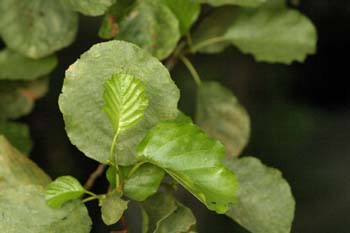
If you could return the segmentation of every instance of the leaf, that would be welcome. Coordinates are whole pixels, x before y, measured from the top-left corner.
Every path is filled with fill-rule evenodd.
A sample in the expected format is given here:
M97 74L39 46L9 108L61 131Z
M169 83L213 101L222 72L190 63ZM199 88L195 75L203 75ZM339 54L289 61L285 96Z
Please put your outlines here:
M48 185L45 193L45 197L49 206L55 208L59 208L65 203L70 200L76 199L81 197L84 194L85 190L82 186L78 180L71 176L62 176L60 177L59 177Z
M85 15L92 16L96 16L103 15L111 5L115 3L116 0L66 0L66 1L74 10L79 12Z
M106 197L102 202L101 213L103 222L107 225L111 225L117 222L122 216L124 212L127 208L128 202L121 199L118 193L114 192L113 193L109 193Z
M148 105L148 101L147 97L145 93L145 89L141 81L131 75L125 74L113 74L111 79L107 80L104 85L105 90L104 91L103 96L105 103L103 107L104 111L108 117L114 129L114 131L117 135L137 124L141 120Z
M77 14L72 11L67 4L66 5L62 0L49 1L35 0L17 1L9 0L0 0L0 33L5 44L10 48L26 56L33 58L39 58L47 56L62 48L68 46L73 40L77 31L78 21Z
M119 33L116 38L134 43L146 50L156 57L161 60L169 56L176 46L177 43L180 38L180 34L179 23L176 17L170 9L166 5L162 4L162 0L145 0L139 2L127 17L123 18L119 23Z
M225 25L219 33L210 38L204 36L204 41L199 32L194 39L194 51L198 51L207 46L212 45L221 45L222 50L228 43L233 44L239 48L244 53L248 53L253 55L257 61L274 62L289 64L294 61L303 62L308 54L314 54L316 49L317 35L315 27L309 19L297 11L285 7L279 2L271 1L256 9L240 9L235 18L228 27ZM221 17L216 13L216 25L220 25L220 22L227 21L227 18ZM214 25L209 24L203 24L198 28L209 28ZM213 20L208 20L205 22L213 22ZM213 51L218 52L219 48ZM236 14L233 10L231 14ZM221 9L220 11L226 11Z
M178 182L182 185L210 209L222 214L227 211L229 203L234 203L236 199L237 183L235 175L229 170L224 167L222 160L224 156L224 147L218 142L211 139L192 123L161 122L156 127L152 128L140 144L138 148L137 157L138 161L143 161L151 163L163 169Z
M135 163L135 159L136 147L145 135L148 130L160 121L174 118L178 115L177 104L179 97L179 91L174 83L171 79L167 69L156 59L152 57L146 52L134 45L126 42L118 41L111 41L94 45L90 50L83 54L80 59L70 66L66 72L66 76L61 94L59 100L59 105L64 117L66 129L71 142L79 148L85 155L102 163L106 163L109 157L109 151L114 133L113 127L111 127L105 114L101 109L104 103L103 98L104 84L113 74L120 73L126 73L133 76L139 80L144 84L149 104L142 119L137 125L118 135L118 142L116 146L116 154L118 154L118 161L120 165L130 165Z
M20 54L9 49L5 49L0 52L0 80L4 79L9 80L32 80L45 75L51 72L55 68L57 64L57 60L56 56L51 56L44 58L36 60L25 57Z
M26 156L22 154L10 144L4 136L0 135L0 177L4 177L8 183L14 186L19 186L29 184L40 185L45 186L51 181L49 177L34 163ZM0 188L0 194L2 191Z
M260 5L266 1L267 0L194 0L200 3L207 3L214 6L218 6L231 4L240 6L245 7L256 7Z
M289 185L282 177L280 171L264 166L258 159L251 157L244 157L244 158L228 161L226 163L229 168L236 173L240 185L238 192L238 200L237 204L231 206L226 215L232 218L253 233L290 233L295 207L295 203Z
M202 82L202 83L198 90L197 99L196 122L207 134L224 144L226 151L226 157L238 156L246 145L248 141L250 133L250 119L245 109L240 104L237 99L230 90L216 82Z
M24 124L16 122L4 121L0 120L0 134L4 135L10 142L11 144L23 153L25 154L29 153L32 147L32 143L30 135L28 126Z
M78 201L74 201L66 204L60 209L51 209L46 203L44 196L44 187L33 185L20 185L14 188L8 187L0 190L0 214L1 218L0 225L1 232L12 233L22 232L31 233L86 233L90 232L92 222L84 205Z
M164 176L164 171L161 169L151 164L144 164L130 177L125 179L124 190L124 194L130 198L137 201L143 201L152 195L156 193L161 182Z
M181 35L183 35L187 33L192 25L197 19L199 15L200 11L200 4L196 3L195 0L163 0L164 4L166 4L178 19Z

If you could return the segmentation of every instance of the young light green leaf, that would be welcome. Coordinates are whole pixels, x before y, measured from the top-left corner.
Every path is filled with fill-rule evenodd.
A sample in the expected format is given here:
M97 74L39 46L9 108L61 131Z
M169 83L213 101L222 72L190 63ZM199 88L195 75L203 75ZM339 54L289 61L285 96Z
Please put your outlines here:
M59 105L64 117L66 129L71 142L79 148L85 155L102 163L106 163L109 158L110 143L112 142L114 134L114 130L105 114L101 109L104 102L103 97L104 88L103 84L114 74L122 73L126 73L135 77L143 83L149 103L142 119L137 125L118 135L118 142L116 146L116 154L118 154L118 159L119 165L130 165L135 163L135 155L137 146L149 129L161 121L175 118L178 115L177 104L179 97L179 91L174 83L171 79L168 71L158 60L151 56L145 51L130 43L115 40L108 42L102 43L95 45L88 51L82 55L80 59L70 66L66 72L66 76L61 94L59 100Z
M71 176L62 176L60 177L59 177L48 185L45 193L45 197L49 206L55 208L59 208L65 203L70 200L76 199L80 197L84 194L85 190L79 182L78 180Z
M181 35L183 35L187 33L192 25L197 19L199 15L200 11L200 4L196 3L195 0L163 0L163 3L167 5L177 18L179 22L179 24Z
M137 124L141 120L148 105L148 99L145 93L145 89L141 81L131 75L125 74L113 74L111 78L105 82L104 87L105 88L103 96L105 103L103 107L104 111L108 117L114 129L114 131L117 135Z
M116 0L65 0L74 10L79 12L85 15L92 16L96 16L103 15L111 5L115 3Z
M0 135L0 177L4 177L9 184L13 186L19 186L29 184L39 185L46 186L51 180L41 169L26 156L22 154L9 143L4 136Z
M215 45L216 47L213 52L217 52L223 49L228 44L233 44L239 48L243 53L248 53L253 55L257 61L274 62L289 64L294 61L303 62L308 54L314 54L316 49L317 35L315 27L309 19L297 11L287 8L280 2L284 0L272 1L270 0L261 7L254 9L239 9L236 17L228 23L227 18L214 13L216 23L212 25L213 20L208 20L203 24L199 26L199 31L218 25L225 20L227 23L219 30L217 34L211 34L209 39L206 33L203 37L200 32L195 33L193 51L201 50L206 51L205 47ZM219 11L227 11L228 14L230 9L219 9ZM231 14L236 14L233 9ZM214 16L208 16L213 19Z
M34 185L20 185L17 187L13 187L9 186L5 187L1 187L0 194L0 214L1 218L0 225L1 232L8 233L16 233L18 232L33 233L86 233L90 232L92 223L86 208L80 201L73 201L68 203L59 209L50 208L47 204L44 197L44 189L42 186Z
M8 0L0 0L0 34L5 43L9 48L29 57L34 58L39 58L47 56L60 49L69 45L73 40L77 31L78 21L77 14L71 10L69 6L62 0L49 1L35 0L18 1Z
M239 159L226 161L227 166L236 173L240 185L238 192L238 200L237 204L231 206L226 215L232 218L253 233L288 233L290 232L294 214L295 204L289 185L282 177L280 171L264 166L258 159L251 157L246 157Z
M45 75L51 72L55 68L57 64L57 59L55 55L44 58L36 60L28 58L16 52L9 49L5 49L0 52L0 80L4 79L7 80L32 80Z
M214 6L229 5L229 4L236 5L244 7L256 7L260 5L266 1L267 0L193 0L201 3L207 3Z
M196 122L207 134L224 144L226 151L226 157L238 156L246 145L248 141L250 133L250 119L245 109L240 104L237 99L230 90L215 82L203 82L198 90L197 99Z
M130 14L119 22L119 33L117 39L128 41L136 44L148 51L160 60L166 58L175 48L180 36L179 22L174 14L166 5L161 2L164 0L146 0L142 1L139 1L135 8L131 12Z
M102 218L103 222L107 225L111 225L117 222L122 216L125 210L127 209L128 201L121 199L119 194L115 192L108 194L104 200L103 198L101 209Z
M227 211L229 203L233 203L236 201L237 183L235 175L223 165L224 147L219 142L212 139L207 136L197 127L191 123L161 122L156 127L152 128L138 147L137 159L140 161L146 161L164 169L172 177L189 191L210 209L222 214Z
M10 142L11 144L23 153L25 154L29 153L32 147L32 142L30 137L29 130L28 126L24 124L16 122L6 121L0 120L0 134L4 135Z
M164 171L161 169L151 164L145 164L138 168L135 173L125 180L124 189L124 194L130 198L139 201L143 201L155 193L156 193L162 180L164 176Z

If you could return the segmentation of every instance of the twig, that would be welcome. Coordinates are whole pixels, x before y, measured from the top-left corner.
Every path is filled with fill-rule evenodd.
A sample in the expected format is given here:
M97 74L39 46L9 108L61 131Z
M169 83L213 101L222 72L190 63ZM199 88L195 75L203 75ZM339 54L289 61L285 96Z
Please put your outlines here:
M94 184L96 179L102 175L106 167L107 166L103 164L99 164L97 168L91 173L87 181L85 182L84 187L84 188L88 190L92 188Z

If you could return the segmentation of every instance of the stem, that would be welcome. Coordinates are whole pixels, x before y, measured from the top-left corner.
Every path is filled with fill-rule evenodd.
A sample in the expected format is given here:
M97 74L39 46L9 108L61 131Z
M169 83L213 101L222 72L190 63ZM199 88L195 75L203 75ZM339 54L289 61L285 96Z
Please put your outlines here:
M93 186L97 178L101 176L103 173L105 169L106 165L102 164L99 164L97 168L91 173L87 181L85 182L84 187L87 190L91 189Z
M116 170L116 185L117 191L119 187L120 189L120 183L119 168L117 158L117 156L114 156L115 148L119 132L119 130L117 130L114 135L110 151L110 161L112 162L112 166L115 166Z
M192 52L190 53L196 53L196 52L204 47L206 47L210 45L225 41L228 40L224 37L213 37L215 38L211 38L195 45L194 45L190 51Z
M187 44L183 41L181 41L175 49L171 56L170 57L165 63L165 65L170 72L174 67L177 62L179 55L180 54L181 54L186 45Z
M101 197L97 195L93 196L91 196L84 199L81 201L84 203L97 199L98 199Z
M181 59L181 60L185 65L191 74L197 86L200 86L201 85L201 81L200 77L198 73L190 61L190 60L185 57L181 55L179 58Z
M129 172L127 177L129 178L136 172L139 167L145 163L147 163L143 161L141 162L140 162L134 165L130 172Z
M94 193L87 190L84 191L84 192L89 195L94 196L92 197L97 197L99 196Z

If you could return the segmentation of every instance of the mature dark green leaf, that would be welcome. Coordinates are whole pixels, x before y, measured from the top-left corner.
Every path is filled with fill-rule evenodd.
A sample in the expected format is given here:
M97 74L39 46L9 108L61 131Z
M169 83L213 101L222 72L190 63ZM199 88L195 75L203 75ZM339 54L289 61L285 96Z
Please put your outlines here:
M124 186L124 194L130 198L134 200L140 201L144 201L146 199L150 196L157 192L159 186L164 176L164 171L161 169L151 164L144 164L133 174L128 178L126 178Z
M226 162L227 166L235 172L238 178L239 183L238 198L237 204L231 206L229 211L226 214L253 233L288 233L290 232L294 214L295 204L289 185L282 177L280 172L276 169L267 167L261 163L258 159L251 157L245 157L240 159L232 160Z
M41 79L26 82L6 81L0 81L0 119L14 119L25 115L29 113L32 109L34 105L34 101L39 98L46 93L48 86L48 81L45 77Z
M223 213L227 211L229 203L233 203L236 201L237 181L235 175L223 165L224 149L223 145L207 136L197 127L191 123L161 122L156 127L152 128L138 147L137 159L140 161L146 161L164 169L170 175L207 206L210 210L214 210L219 213Z
M148 51L157 58L162 59L166 58L175 48L180 36L179 22L173 12L164 4L162 4L162 0L145 0L143 1L139 1L138 3L128 16L121 20L119 24L119 33L116 39L124 40L135 43Z
M55 208L59 208L65 203L68 201L79 198L80 197L84 194L85 190L82 186L78 180L71 176L62 176L60 177L59 177L48 185L45 193L45 197L49 206Z
M74 10L79 12L85 15L94 16L96 16L103 15L111 5L115 3L116 0L65 0Z
M221 50L228 44L233 44L239 48L243 53L253 54L257 61L276 62L284 63L288 64L294 61L303 62L307 55L315 53L317 37L316 29L310 20L296 10L289 9L283 4L283 0L274 1L270 0L260 8L254 9L241 9L237 12L233 9L219 9L219 11L227 14L231 11L232 15L237 14L235 18L229 21L223 14L213 13L210 20L204 21L194 39L194 44L193 51L201 50L210 45L215 45L213 52L217 52ZM216 27L225 21L227 22L220 26L220 30L217 30L208 37L208 33L204 33L202 37L200 32L207 28ZM213 19L215 19L215 24L213 25Z
M113 192L114 193L109 193L106 197L102 202L101 210L102 218L102 219L106 225L111 225L117 222L122 216L124 212L127 208L128 202L120 198L120 194Z
M45 186L51 181L49 177L34 163L24 155L22 154L10 144L4 136L0 135L0 177L4 177L8 183L14 186L19 186L28 184L32 184Z
M135 161L135 157L136 147L145 135L148 130L160 121L174 118L178 115L177 104L179 97L179 91L174 83L171 79L167 69L156 59L152 57L145 51L130 43L119 41L110 41L93 46L90 50L83 54L80 59L70 66L66 73L63 89L59 101L60 108L63 114L68 135L72 143L78 147L85 155L102 163L106 163L109 158L109 153L110 145L113 139L114 131L102 109L104 103L103 98L104 84L106 80L110 79L111 75L118 73L126 73L133 76L143 82L149 102L149 106L146 110L143 118L137 125L122 133L118 137L118 143L116 147L116 154L118 154L118 160L120 165L132 165Z
M103 96L105 103L103 107L104 112L106 113L114 129L115 134L117 135L137 124L141 120L148 105L148 101L147 97L145 93L145 88L141 81L131 75L125 74L113 74L111 78L104 83L104 88L105 88Z
M51 72L55 68L57 64L57 60L56 56L51 56L37 60L28 58L20 54L9 49L5 49L0 52L0 79L13 80L32 80L45 75Z
M163 0L164 4L166 4L171 10L177 18L179 22L179 24L181 35L183 35L187 33L192 25L197 19L199 15L200 11L200 4L196 3L196 1L194 0Z
M81 202L75 201L68 203L59 209L51 209L46 203L44 196L44 188L36 185L20 185L17 187L6 187L1 189L0 194L0 214L1 218L0 225L1 232L12 233L22 232L31 233L86 233L90 232L92 222L89 217L87 210Z
M27 154L29 153L32 147L32 143L29 132L29 129L27 125L20 123L0 120L0 134L5 136L10 142L12 145L22 152L22 153Z
M225 147L227 157L238 156L246 145L248 141L250 133L250 119L245 109L240 104L237 99L230 90L216 82L202 82L202 83L198 90L197 100L196 123L209 135L223 143Z
M48 1L36 0L17 1L9 0L0 0L0 34L8 47L29 57L34 58L39 58L47 56L60 49L69 45L73 40L77 31L78 21L77 14L71 10L69 6L62 0L52 0Z
M214 6L226 5L231 4L240 6L245 7L256 7L260 5L266 1L267 0L193 0L202 3L207 3Z

